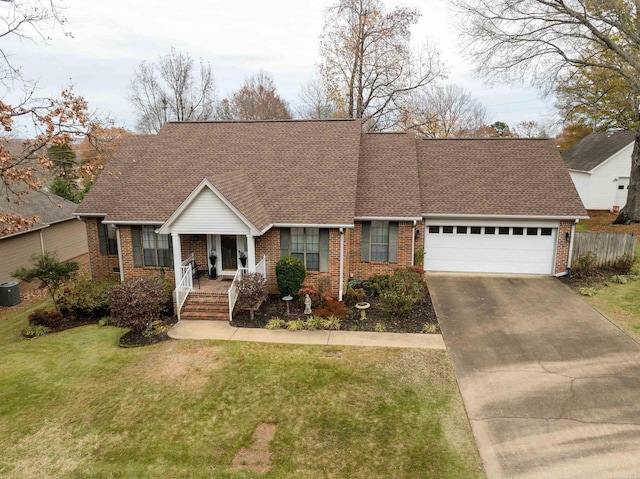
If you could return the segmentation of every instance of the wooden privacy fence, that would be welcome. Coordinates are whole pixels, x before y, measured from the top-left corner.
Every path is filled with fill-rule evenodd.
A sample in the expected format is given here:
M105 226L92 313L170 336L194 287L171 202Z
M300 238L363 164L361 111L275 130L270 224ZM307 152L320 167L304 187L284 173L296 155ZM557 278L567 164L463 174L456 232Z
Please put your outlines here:
M625 255L632 255L633 257L637 238L635 234L610 233L586 232L575 233L572 267L576 268L578 259L591 251L597 257L594 266L613 266L618 259Z

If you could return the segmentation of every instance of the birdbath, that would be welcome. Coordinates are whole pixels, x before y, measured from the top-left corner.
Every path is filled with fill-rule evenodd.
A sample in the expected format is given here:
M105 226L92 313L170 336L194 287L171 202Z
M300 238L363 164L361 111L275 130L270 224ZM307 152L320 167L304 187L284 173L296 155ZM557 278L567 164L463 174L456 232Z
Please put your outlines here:
M355 308L359 310L360 312L360 319L365 321L366 317L366 311L369 307L370 309L370 304L367 302L360 302L355 305Z
M289 295L282 297L283 302L284 300L286 304L286 316L290 316L290 308L289 304L293 297Z

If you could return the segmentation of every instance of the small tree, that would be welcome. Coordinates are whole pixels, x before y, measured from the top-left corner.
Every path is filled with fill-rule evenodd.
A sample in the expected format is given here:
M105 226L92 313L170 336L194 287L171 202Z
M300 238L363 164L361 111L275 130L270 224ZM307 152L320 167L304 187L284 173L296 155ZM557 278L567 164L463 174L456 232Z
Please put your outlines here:
M266 280L262 274L258 273L246 273L241 278L238 285L238 307L249 310L251 320L254 320L254 312L266 298L267 294L266 287Z
M170 292L165 282L159 278L134 278L113 287L109 292L111 316L117 326L130 329L137 332L141 332L151 327L154 321L161 319L162 313L171 297Z
M277 279L278 288L283 295L292 295L297 293L301 288L306 276L306 270L303 261L292 256L283 256L276 264L275 270Z
M61 263L53 253L46 252L43 254L36 254L32 255L31 260L33 267L29 268L22 267L12 273L12 276L20 280L28 282L34 279L40 279L39 289L47 289L52 298L55 308L58 309L58 292L61 286L73 278L78 270L78 263L74 262Z

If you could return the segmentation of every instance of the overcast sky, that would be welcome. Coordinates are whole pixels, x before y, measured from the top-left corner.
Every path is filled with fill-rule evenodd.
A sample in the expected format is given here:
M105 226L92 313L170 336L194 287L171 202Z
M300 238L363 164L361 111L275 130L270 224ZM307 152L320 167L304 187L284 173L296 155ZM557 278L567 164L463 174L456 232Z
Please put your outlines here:
M41 94L53 95L71 82L77 92L87 99L91 109L110 114L119 126L134 128L135 114L128 101L128 86L134 70L144 60L155 61L172 47L210 63L216 80L219 99L239 87L245 78L261 70L271 73L281 94L290 104L296 105L299 88L314 75L318 56L318 40L323 24L323 11L333 0L249 0L225 1L185 0L181 2L162 0L112 0L107 2L92 0L59 0L64 7L68 23L67 29L74 37L64 36L59 28L47 32L51 37L49 41L2 40L4 49L12 52L14 63L20 65L26 78L37 79ZM446 82L459 84L468 90L486 106L490 121L504 121L513 127L519 122L528 120L547 121L553 117L552 102L540 100L535 90L524 88L510 88L504 85L489 88L473 76L470 63L460 53L448 0L407 1L402 3L420 6L423 16L412 32L415 42L432 41L440 51L449 73ZM387 0L386 5L390 8L402 2Z

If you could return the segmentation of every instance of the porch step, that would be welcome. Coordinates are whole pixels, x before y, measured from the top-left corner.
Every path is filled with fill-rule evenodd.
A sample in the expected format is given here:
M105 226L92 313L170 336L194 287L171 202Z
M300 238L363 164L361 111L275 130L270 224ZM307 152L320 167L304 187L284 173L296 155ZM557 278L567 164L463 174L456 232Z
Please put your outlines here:
M181 319L194 320L229 320L229 314L228 299L226 295L210 295L190 294L182 308L181 315Z

